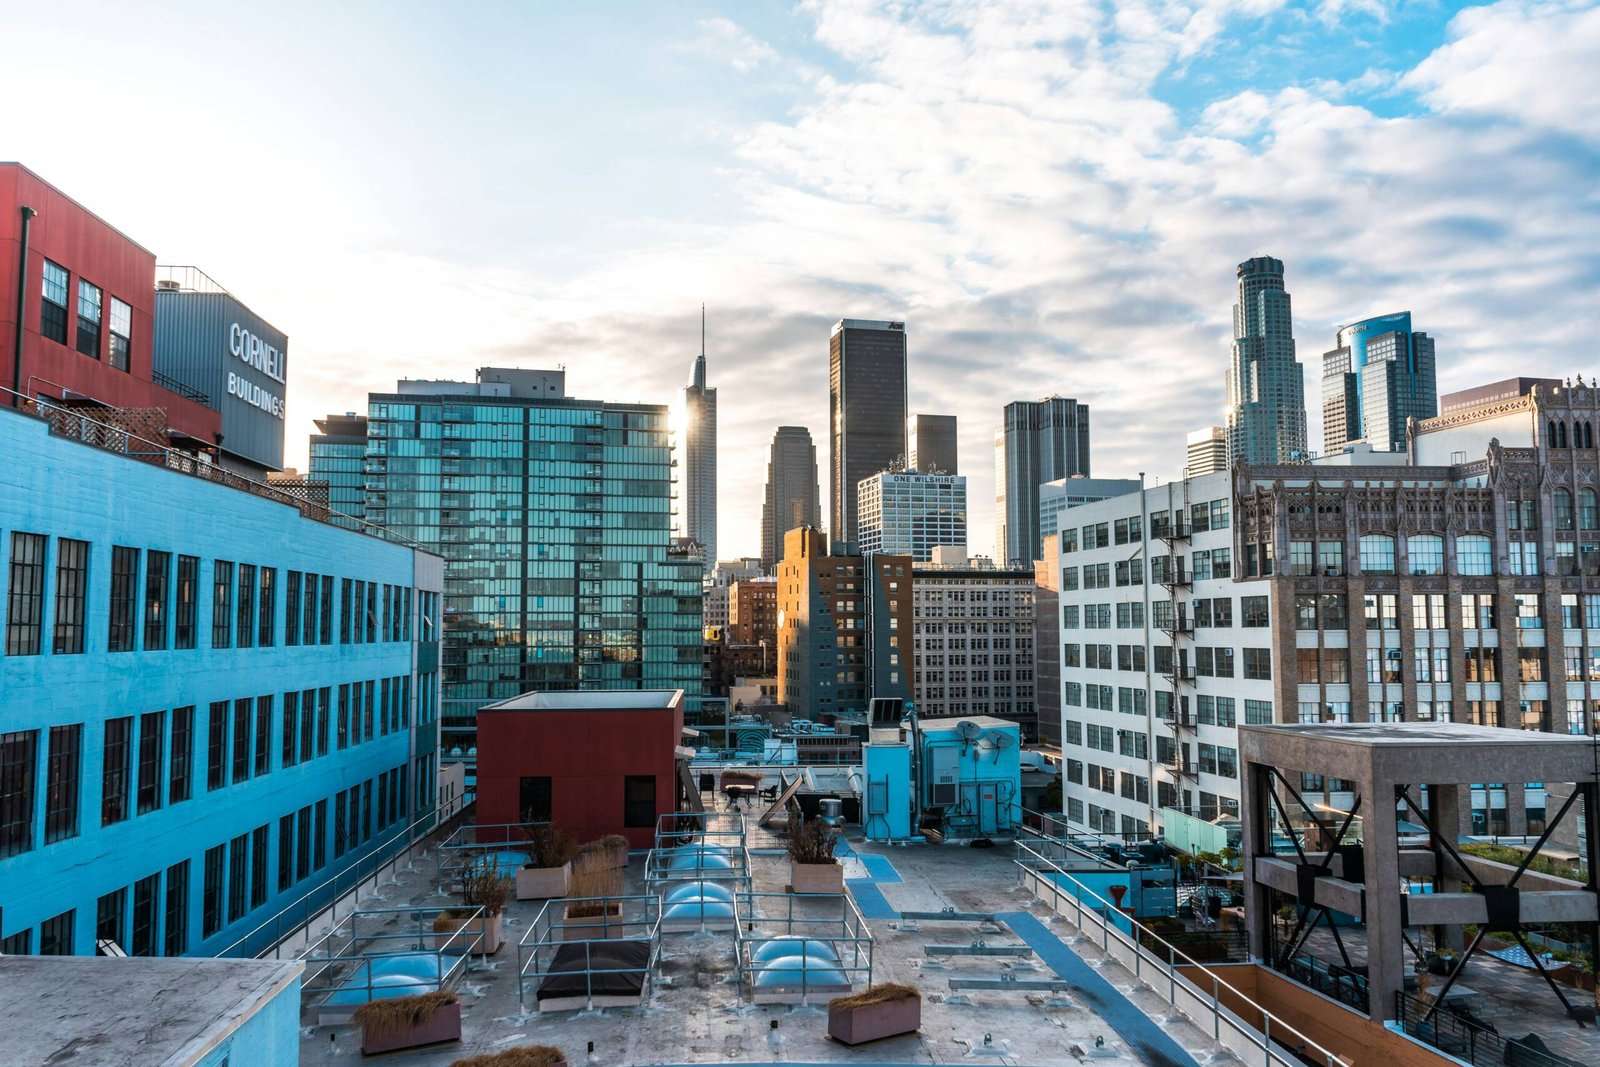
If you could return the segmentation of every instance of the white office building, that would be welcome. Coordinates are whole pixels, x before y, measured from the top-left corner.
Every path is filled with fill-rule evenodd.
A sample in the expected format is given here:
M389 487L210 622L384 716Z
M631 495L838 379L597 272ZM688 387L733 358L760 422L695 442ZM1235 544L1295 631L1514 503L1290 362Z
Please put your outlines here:
M862 480L858 486L857 515L858 544L862 555L886 554L910 556L916 562L929 562L934 546L956 546L964 557L967 544L967 502L965 477L909 471L884 471Z

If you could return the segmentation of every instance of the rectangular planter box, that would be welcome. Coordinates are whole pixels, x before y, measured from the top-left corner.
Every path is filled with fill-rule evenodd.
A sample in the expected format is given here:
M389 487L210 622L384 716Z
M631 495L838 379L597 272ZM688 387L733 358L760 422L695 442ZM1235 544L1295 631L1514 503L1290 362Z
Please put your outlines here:
M516 900L538 900L564 897L567 893L572 865L570 861L565 865L555 868L537 868L523 867L518 870L515 877Z
M572 864L574 872L590 869L606 870L626 868L628 861L628 848L625 844L589 852L580 852Z
M843 867L837 862L830 864L802 864L791 861L791 884L794 894L842 894L844 890Z
M502 915L487 916L482 929L482 944L472 953L476 955L492 955L499 951L503 943ZM437 931L433 934L430 947L437 951L447 951L447 941L451 951L470 943L479 931L476 924L466 919L460 919L452 929L459 930L469 926L474 927L452 943L450 931Z
M364 1030L361 1049L364 1055L368 1055L453 1041L460 1041L462 1034L461 1011L459 1003L443 1005L430 1019L420 1025L374 1037Z
M920 1028L921 1002L919 998L891 1001L854 1008L839 1008L830 1003L828 1029L829 1036L847 1045L856 1045L875 1040L916 1032Z
M561 941L619 939L624 936L624 927L621 921L621 905L613 905L606 916L596 915L573 917L563 912L560 922L562 927ZM609 929L601 923L609 924Z

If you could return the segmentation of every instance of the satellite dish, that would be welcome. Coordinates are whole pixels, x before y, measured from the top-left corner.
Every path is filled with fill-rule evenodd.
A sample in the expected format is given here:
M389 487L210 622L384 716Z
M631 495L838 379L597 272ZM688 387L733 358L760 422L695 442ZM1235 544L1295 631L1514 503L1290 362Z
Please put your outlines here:
M990 735L996 749L1001 750L1011 746L1014 740L1011 734L1002 732L998 732Z
M973 741L981 732L981 727L976 723L966 720L962 720L957 723L955 728L958 735L964 741Z

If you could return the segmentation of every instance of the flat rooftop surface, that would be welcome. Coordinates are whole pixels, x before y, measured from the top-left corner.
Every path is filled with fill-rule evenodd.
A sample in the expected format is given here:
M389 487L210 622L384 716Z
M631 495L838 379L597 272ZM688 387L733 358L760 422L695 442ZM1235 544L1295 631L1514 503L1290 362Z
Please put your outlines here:
M148 1067L156 1064L197 1060L203 1050L251 1016L302 973L299 962L200 958L144 958L0 956L0 984L8 1022L0 1034L0 1061L9 1064L70 1064L74 1067Z
M542 1014L518 1006L516 942L535 920L542 901L512 902L504 915L506 945L497 956L477 961L458 987L463 1006L463 1040L432 1048L386 1054L385 1063L445 1067L459 1057L525 1044L556 1045L577 1065L752 1063L819 1064L829 1063L926 1064L963 1060L1001 1064L1077 1064L1096 1059L1155 1067L1197 1067L1221 1048L1185 1018L1178 1017L1138 978L1088 944L1067 944L1066 928L1019 886L1012 845L1002 840L989 849L955 844L873 845L852 835L841 851L847 885L875 939L872 980L913 984L923 996L921 1032L851 1048L828 1039L825 994L804 1005L748 1004L741 993L732 933L663 933L654 987L643 1006ZM454 899L431 851L362 901L362 907L442 906ZM302 1003L302 1067L361 1063L359 1030L348 1025L318 1026L314 995ZM767 829L746 821L755 892L783 894L791 879L781 814ZM1024 980L1062 979L1071 987L1059 1000L1046 991L987 989L952 991L950 979L1009 977ZM1032 957L929 956L928 946L1029 945ZM630 857L625 893L643 892L644 855ZM901 911L942 912L949 908L962 915L942 920L902 921ZM705 802L721 811L721 798L707 792ZM776 783L779 768L760 768Z
M1556 734L1450 722L1397 722L1393 723L1329 723L1261 725L1240 726L1240 731L1254 731L1262 734L1306 738L1365 747L1406 747L1437 744L1542 747L1591 747L1593 741L1585 736Z
M636 690L632 691L577 691L530 692L485 706L482 710L506 711L575 710L628 710L669 709L682 699L682 690Z

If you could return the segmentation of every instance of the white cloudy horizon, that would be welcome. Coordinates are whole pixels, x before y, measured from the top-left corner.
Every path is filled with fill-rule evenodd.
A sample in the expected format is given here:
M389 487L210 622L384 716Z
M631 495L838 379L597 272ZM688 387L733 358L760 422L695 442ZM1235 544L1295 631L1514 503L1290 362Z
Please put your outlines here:
M1236 263L1260 254L1285 260L1314 448L1320 440L1319 361L1339 324L1402 309L1437 340L1441 392L1514 375L1592 375L1600 257L1600 117L1600 12L1591 4L1515 0L1458 10L1369 0L938 1L916 4L845 0L600 10L464 6L455 18L423 4L314 6L293 3L202 18L181 5L89 5L109 44L84 41L43 12L11 19L35 44L0 79L9 97L32 101L2 124L1 148L173 263L195 263L289 335L288 462L302 466L313 417L355 409L402 377L465 377L483 365L566 366L572 395L681 405L707 304L710 379L720 398L720 556L756 554L767 444L780 423L810 427L827 500L827 335L839 317L907 321L911 411L957 414L973 553L993 550L993 433L1006 402L1061 393L1091 405L1095 476L1176 475L1188 431L1221 421ZM99 115L90 137L62 116Z

